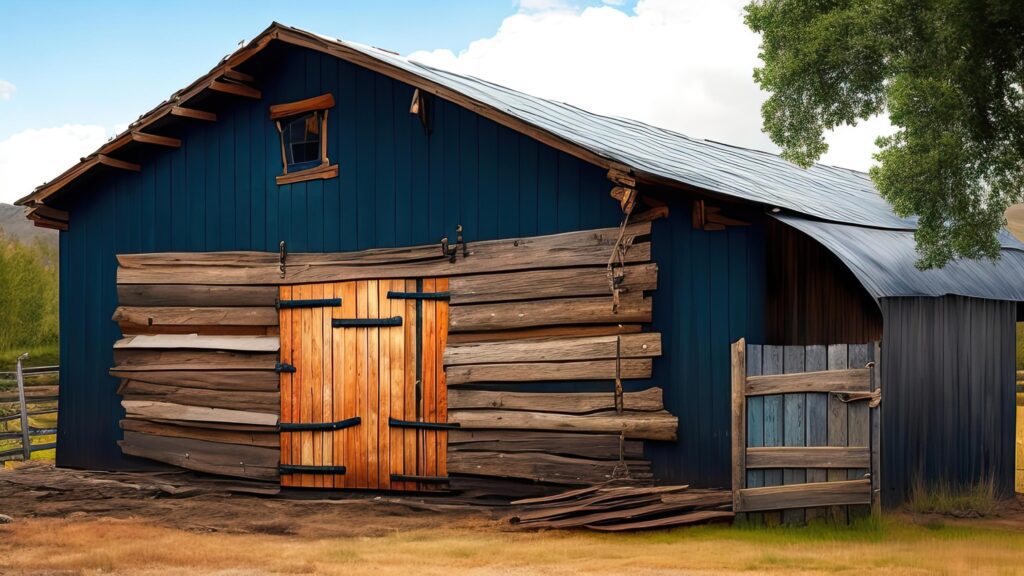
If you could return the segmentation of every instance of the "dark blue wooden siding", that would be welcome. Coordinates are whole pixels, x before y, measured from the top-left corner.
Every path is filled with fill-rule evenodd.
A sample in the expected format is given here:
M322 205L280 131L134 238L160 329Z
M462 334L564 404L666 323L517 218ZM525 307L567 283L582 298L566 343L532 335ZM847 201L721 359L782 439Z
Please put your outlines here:
M604 171L449 103L435 101L430 137L407 110L414 90L407 85L315 52L293 49L284 53L278 68L261 71L262 101L239 99L236 106L220 112L217 123L188 123L180 150L153 148L143 161L142 173L109 172L66 197L73 225L61 235L62 387L58 463L63 466L109 468L142 465L142 461L122 458L116 445L121 415L115 380L107 375L119 329L110 319L116 305L115 254L138 252L247 250L274 251L283 239L291 251L344 251L432 243L462 224L468 241L545 234L618 225L620 215ZM655 295L655 328L665 333L665 355L655 362L655 382L665 389L669 409L680 416L680 444L655 449L657 471L668 479L720 485L728 479L729 381L728 341L761 331L764 238L760 227L714 232L692 231L687 203L672 205L672 218L655 224L655 256L661 267L661 287ZM329 116L329 157L340 166L339 178L277 187L273 178L281 172L279 138L266 110L269 106L331 91L337 103Z

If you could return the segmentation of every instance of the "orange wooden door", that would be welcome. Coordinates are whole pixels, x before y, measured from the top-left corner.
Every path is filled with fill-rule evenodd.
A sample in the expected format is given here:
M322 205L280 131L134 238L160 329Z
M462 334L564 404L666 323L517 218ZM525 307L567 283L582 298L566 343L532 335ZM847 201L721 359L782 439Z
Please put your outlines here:
M442 359L447 335L448 301L420 295L447 291L447 279L408 280L400 279L359 281L286 287L280 289L281 361L281 482L283 486L327 488L357 488L403 490L426 489L446 474L447 432L422 427L422 423L445 423L447 416L446 391ZM301 307L285 307L286 302Z

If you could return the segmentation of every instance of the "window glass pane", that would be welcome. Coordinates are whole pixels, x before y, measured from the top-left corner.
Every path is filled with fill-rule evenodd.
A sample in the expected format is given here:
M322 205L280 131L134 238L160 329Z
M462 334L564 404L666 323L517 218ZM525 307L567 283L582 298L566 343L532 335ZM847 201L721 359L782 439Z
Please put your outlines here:
M282 130L289 171L314 166L320 162L321 145L320 144L321 112L311 112L287 121Z

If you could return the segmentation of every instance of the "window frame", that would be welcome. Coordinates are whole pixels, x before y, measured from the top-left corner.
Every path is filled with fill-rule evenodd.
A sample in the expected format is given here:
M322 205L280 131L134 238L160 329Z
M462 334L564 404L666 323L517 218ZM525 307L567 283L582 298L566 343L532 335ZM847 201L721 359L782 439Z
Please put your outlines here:
M281 185L317 179L327 179L336 177L338 173L338 166L330 164L327 147L328 137L328 125L329 111L334 105L334 98L330 92L322 95L298 101L270 106L270 119L274 121L278 132L281 148L282 174L276 177L276 184ZM288 158L282 121L310 113L321 113L320 118L320 164L315 166L291 172L288 169Z

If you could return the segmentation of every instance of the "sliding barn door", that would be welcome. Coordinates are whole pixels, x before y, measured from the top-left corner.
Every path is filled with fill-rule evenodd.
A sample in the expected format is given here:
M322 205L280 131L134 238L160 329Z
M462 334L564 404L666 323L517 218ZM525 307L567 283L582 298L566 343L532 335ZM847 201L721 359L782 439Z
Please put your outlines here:
M355 488L405 490L423 489L446 481L446 391L442 361L448 330L447 280L398 280L360 281L280 287L281 377L281 483L285 486L325 488Z

